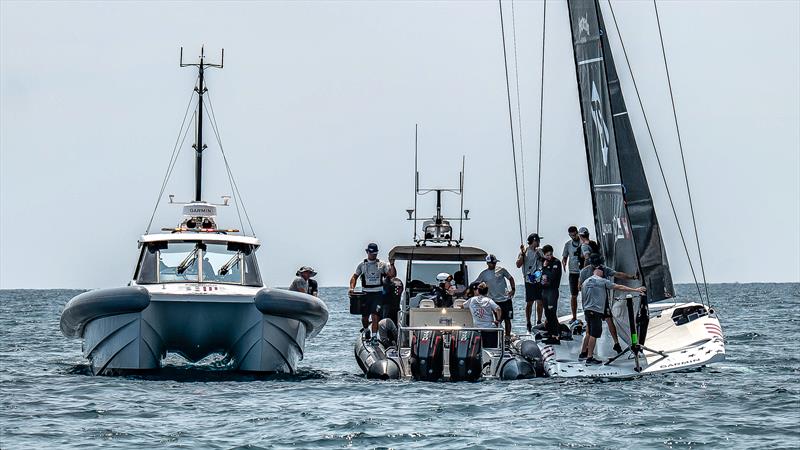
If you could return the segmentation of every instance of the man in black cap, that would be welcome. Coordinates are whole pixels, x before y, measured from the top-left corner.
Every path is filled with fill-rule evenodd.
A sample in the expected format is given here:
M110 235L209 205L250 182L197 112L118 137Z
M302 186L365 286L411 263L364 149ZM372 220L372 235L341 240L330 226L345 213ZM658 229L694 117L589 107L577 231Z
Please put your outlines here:
M520 245L520 252L516 261L516 267L522 269L524 275L526 304L526 322L527 330L530 332L532 328L531 317L533 304L536 303L536 311L537 325L541 324L541 318L544 310L541 281L542 266L544 259L544 255L540 247L541 237L536 233L532 233L527 237L528 246Z
M370 242L366 249L367 257L357 267L349 282L349 294L353 294L357 280L361 277L362 290L365 296L362 303L365 307L362 311L362 326L364 330L369 326L370 317L372 320L371 331L372 339L375 340L384 300L384 281L386 277L392 278L396 277L396 270L393 259L390 259L388 264L378 259L378 245Z

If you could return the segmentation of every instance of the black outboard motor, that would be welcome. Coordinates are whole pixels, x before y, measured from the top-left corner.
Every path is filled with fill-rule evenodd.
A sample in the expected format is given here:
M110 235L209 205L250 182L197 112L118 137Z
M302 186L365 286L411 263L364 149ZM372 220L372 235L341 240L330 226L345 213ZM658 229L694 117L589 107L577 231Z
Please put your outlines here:
M415 380L436 381L442 377L443 371L443 358L444 344L442 332L438 331L425 330L423 331L415 331L412 338L411 349L411 371L412 375Z
M482 376L482 338L480 332L472 331L460 331L451 335L450 354L450 359L449 364L451 381L476 381Z

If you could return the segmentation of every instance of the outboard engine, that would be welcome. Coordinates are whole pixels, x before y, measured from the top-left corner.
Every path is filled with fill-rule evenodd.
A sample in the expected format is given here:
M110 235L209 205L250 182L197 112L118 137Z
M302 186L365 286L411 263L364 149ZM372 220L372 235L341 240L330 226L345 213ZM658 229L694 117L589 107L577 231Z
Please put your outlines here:
M411 371L412 375L415 380L436 381L442 377L443 371L443 359L444 345L442 332L438 331L425 330L423 331L415 331L412 338L411 349Z
M451 335L450 354L449 368L451 381L474 381L479 379L482 374L482 340L480 332L472 331L460 331Z

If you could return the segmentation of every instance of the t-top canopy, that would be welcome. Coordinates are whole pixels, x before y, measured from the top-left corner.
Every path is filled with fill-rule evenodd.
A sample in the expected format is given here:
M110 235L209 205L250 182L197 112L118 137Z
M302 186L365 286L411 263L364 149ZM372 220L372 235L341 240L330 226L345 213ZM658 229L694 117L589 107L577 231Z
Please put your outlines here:
M484 250L475 247L453 246L419 246L409 245L407 246L395 246L389 253L389 259L432 261L484 261L487 254Z

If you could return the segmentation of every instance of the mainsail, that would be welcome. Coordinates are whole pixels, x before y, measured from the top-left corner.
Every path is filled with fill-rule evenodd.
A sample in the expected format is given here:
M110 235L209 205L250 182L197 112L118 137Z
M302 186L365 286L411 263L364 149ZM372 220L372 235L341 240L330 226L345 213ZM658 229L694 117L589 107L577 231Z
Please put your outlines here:
M672 296L674 291L651 195L633 134L597 1L579 0L568 0L580 101L584 126L584 133L597 239L601 247L608 266L625 273L640 273L653 301Z

